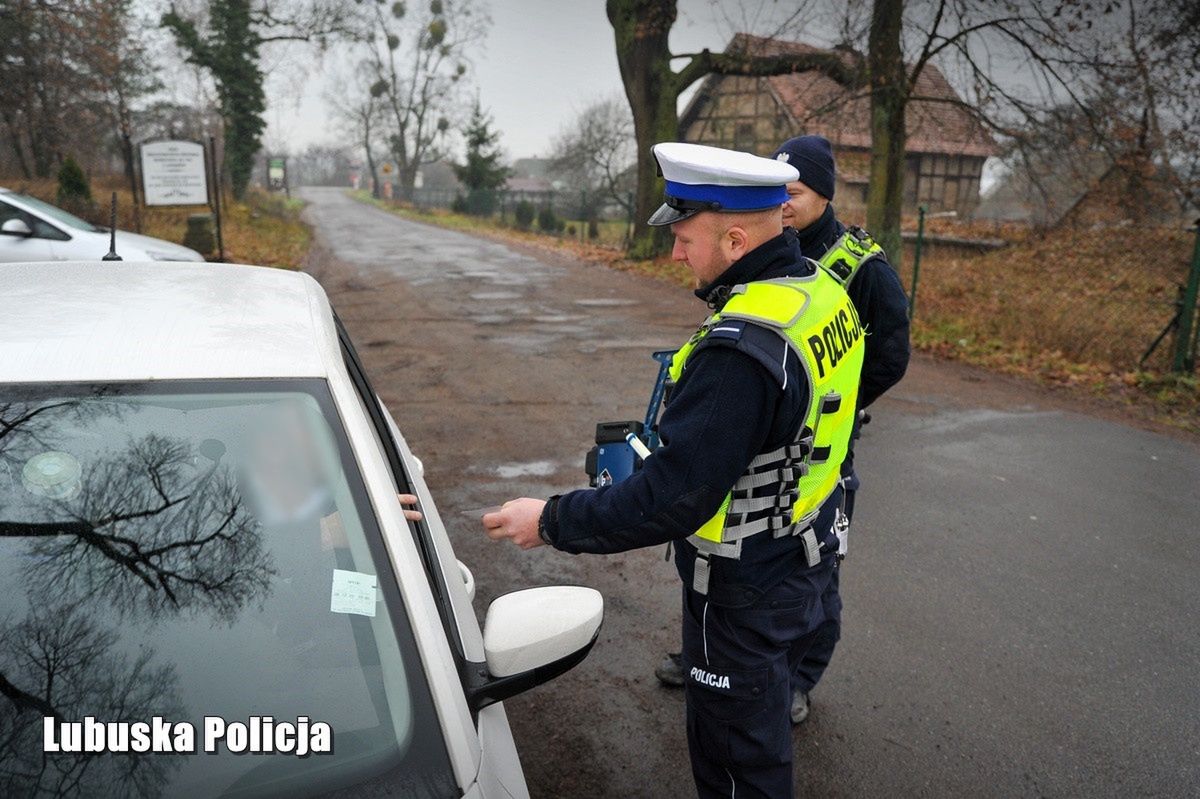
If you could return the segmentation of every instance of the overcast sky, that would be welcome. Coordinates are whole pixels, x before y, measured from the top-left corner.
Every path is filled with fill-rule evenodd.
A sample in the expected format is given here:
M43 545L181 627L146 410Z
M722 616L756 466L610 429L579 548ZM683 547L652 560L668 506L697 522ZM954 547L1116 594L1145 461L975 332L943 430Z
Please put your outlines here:
M491 0L489 7L493 22L482 49L473 55L475 87L502 134L501 143L510 159L545 154L554 135L591 101L623 92L615 55L613 32L606 16L604 0ZM271 74L266 146L299 152L311 144L338 142L337 128L329 119L328 103L323 99L358 57L345 50L331 52L316 66L308 53L293 50L289 53L272 52L264 62ZM735 28L769 32L777 20L791 12L796 3L761 0L720 3L709 0L679 0L679 20L670 33L672 53L689 53L705 48L722 51ZM820 21L815 19L805 39L815 44L828 44L828 32L822 33Z

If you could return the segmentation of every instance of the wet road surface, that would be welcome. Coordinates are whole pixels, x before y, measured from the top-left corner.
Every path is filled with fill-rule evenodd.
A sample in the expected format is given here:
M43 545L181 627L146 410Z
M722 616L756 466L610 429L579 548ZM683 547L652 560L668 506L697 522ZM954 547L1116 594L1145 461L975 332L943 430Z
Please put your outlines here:
M1200 785L1200 447L1194 442L1071 411L1057 396L976 370L917 357L906 380L873 407L857 460L863 482L843 574L844 632L834 663L813 697L813 715L794 735L798 796L1197 795ZM531 248L519 248L411 222L354 202L335 189L306 189L320 247L310 265L352 333L372 379L416 452L460 558L475 570L479 616L499 592L548 583L590 584L606 597L606 618L597 647L581 666L550 684L505 702L533 796L692 796L680 692L661 689L651 673L665 650L678 648L679 581L660 547L603 558L491 544L470 511L523 495L541 497L586 485L582 464L598 420L641 419L657 367L648 352L681 344L706 311L686 290Z

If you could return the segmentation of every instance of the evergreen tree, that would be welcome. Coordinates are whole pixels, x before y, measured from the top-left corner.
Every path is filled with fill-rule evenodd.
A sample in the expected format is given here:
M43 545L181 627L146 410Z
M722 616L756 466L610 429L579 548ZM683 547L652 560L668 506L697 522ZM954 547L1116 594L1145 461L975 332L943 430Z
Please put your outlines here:
M229 173L234 196L241 199L247 188L266 122L263 116L266 106L262 72L259 67L261 37L254 29L249 0L212 0L210 7L210 31L208 37L202 37L193 22L170 10L161 21L173 34L177 42L187 53L187 60L209 71L215 81L224 128L225 166Z
M224 129L224 164L230 176L234 196L240 199L244 196L266 125L265 110L264 74L260 68L260 50L263 44L282 41L315 42L324 47L330 36L352 36L352 5L335 0L304 0L284 11L266 4L252 6L251 0L208 0L209 29L206 36L200 33L195 22L180 15L173 8L162 16L161 22L173 35L177 44L185 51L187 61L208 71L215 82Z
M455 174L468 190L467 205L469 214L488 216L494 211L496 203L496 191L502 188L511 171L501 163L502 153L498 144L500 132L492 130L492 120L483 110L477 98L474 105L470 121L464 132L467 142L466 163L454 165Z
M67 156L58 173L58 185L56 199L58 205L68 211L85 217L90 216L94 208L93 200L88 180L83 170L72 156Z

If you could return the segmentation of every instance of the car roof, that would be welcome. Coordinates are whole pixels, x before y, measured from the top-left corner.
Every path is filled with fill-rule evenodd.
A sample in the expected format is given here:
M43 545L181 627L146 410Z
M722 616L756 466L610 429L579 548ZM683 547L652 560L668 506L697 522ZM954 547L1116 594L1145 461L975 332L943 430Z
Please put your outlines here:
M275 377L325 377L341 357L329 301L318 283L307 274L272 268L211 263L67 262L0 263L0 382L63 382Z

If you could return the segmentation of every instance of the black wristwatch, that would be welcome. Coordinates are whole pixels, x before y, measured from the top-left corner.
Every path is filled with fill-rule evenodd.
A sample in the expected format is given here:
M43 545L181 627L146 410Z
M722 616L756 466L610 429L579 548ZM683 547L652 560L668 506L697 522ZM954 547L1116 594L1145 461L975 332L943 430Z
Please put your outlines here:
M545 523L548 516L555 511L559 496L557 495L550 497L538 520L537 532L540 539L547 545L553 546L553 541L549 538Z

